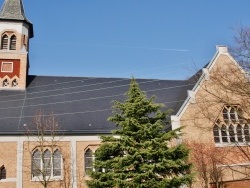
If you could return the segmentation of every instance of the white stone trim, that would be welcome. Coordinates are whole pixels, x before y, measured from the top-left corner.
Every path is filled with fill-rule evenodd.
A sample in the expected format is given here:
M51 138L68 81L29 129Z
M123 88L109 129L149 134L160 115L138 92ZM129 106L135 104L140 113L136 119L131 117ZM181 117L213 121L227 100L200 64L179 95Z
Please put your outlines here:
M28 37L29 31L28 26L26 24L18 22L13 22L5 21L7 22L2 22L0 26L0 32L3 33L10 30L10 31L14 31L18 33L27 35ZM7 27L8 29L8 30L6 29Z
M174 130L178 128L180 128L180 120L178 116L174 115L172 115L171 118L172 130Z
M247 74L233 58L229 53L227 47L225 46L219 45L215 47L217 50L215 54L208 65L207 66L207 67L202 69L202 74L200 78L195 85L192 90L193 93L192 93L188 91L188 96L187 98L179 110L176 115L177 116L178 116L180 120L182 116L185 112L190 103L193 103L195 98L196 93L197 93L200 88L202 83L206 80L209 80L209 72L213 67L217 61L220 56L220 55L224 55L228 56L233 63L242 71L240 72Z
M3 61L1 64L1 72L8 73L12 73L13 71L13 62L11 61ZM3 68L4 63L5 64L11 64L11 71L4 71Z
M221 45L217 45L216 47L217 51L221 54L227 54L228 53L228 49L227 46Z
M76 162L77 158L76 149L76 140L74 139L75 140L71 140L71 182L72 188L77 188L77 166Z
M246 74L246 73L243 69L230 54L228 51L228 50L227 46L219 45L216 46L217 51L213 58L210 62L208 66L207 67L209 70L210 71L213 67L215 63L219 57L220 55L224 55L228 56L231 61L240 69L242 73Z
M50 182L55 181L59 181L63 180L63 176L46 176L46 181ZM31 178L31 182L40 182L44 181L42 177L43 176L35 176Z
M202 74L200 78L195 85L192 90L194 93L193 92L194 96L198 91L200 89L201 85L204 81L206 77L206 71L202 71ZM184 113L189 105L190 103L190 96L188 96L184 103L177 113L177 117L178 116L181 118ZM218 48L219 50L220 48L219 49L217 45L217 51L216 52L214 56L208 65L207 68L208 69L207 72L209 72L209 71L213 65L217 60L219 56L219 52Z
M245 146L249 147L249 144L243 143L234 143L230 142L232 143L224 142L226 143L215 143L215 147L237 147L238 146L243 147L247 147Z
M55 136L54 138L60 142L61 141L66 141L71 142L72 140L77 141L101 141L100 136ZM28 141L33 142L31 141L36 141L37 136L32 136L28 138L27 136L0 136L0 142L18 142L19 140L23 142ZM46 136L45 139L47 139L51 138L50 136Z
M188 94L189 99L190 98L189 102L191 103L195 103L195 93L192 91L188 90L187 92Z
M9 182L17 182L17 178L5 178L7 179L2 179L1 178L0 183Z
M20 50L22 51L14 50L6 50L4 51L0 51L0 54L4 55L2 54L8 54L8 55L12 54L19 55L26 55L29 53L26 51Z
M206 76L203 78L207 81L208 80L210 80L210 74L208 69L207 68L203 68L202 71L202 73Z
M18 188L22 188L22 182L23 176L22 178L23 164L23 140L19 137L18 136L17 149L17 177L16 175L17 179L16 186Z

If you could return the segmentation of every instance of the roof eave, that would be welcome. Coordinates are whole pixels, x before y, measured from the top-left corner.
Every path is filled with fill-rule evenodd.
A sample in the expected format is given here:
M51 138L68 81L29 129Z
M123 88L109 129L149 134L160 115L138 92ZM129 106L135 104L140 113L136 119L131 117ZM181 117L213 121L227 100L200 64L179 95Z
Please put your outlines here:
M55 133L53 134L56 136L75 136L92 135L104 135L111 134L111 131L103 131L97 130L99 131L88 130L85 130L81 131L58 131ZM25 131L7 131L3 132L0 132L0 136L27 136L27 132ZM46 136L50 136L51 135L51 131L50 133L45 133ZM32 132L32 135L36 135L35 132Z

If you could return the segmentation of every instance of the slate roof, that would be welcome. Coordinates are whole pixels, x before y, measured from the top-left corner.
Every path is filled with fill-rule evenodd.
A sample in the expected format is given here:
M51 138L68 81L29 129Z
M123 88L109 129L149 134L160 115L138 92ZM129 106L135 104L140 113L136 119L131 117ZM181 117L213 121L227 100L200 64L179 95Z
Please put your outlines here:
M32 39L33 35L33 24L26 18L23 5L22 0L5 0L0 12L0 21L2 20L6 20L11 21L9 20L16 21L23 21L30 25L30 33Z
M34 125L34 116L40 111L44 114L49 114L53 113L60 127L60 132L65 135L90 134L106 134L117 127L112 123L108 122L107 119L112 113L111 109L113 100L123 101L125 99L124 94L129 88L130 79L116 78L99 78L77 77L64 77L42 76L28 76L28 85L26 91L0 90L0 135L21 135L27 132L27 127ZM187 96L187 90L192 89L195 83L191 83L185 80L166 80L144 79L138 79L137 81L143 91L145 91L148 97L156 95L156 102L164 103L167 108L171 108L176 113L183 103Z

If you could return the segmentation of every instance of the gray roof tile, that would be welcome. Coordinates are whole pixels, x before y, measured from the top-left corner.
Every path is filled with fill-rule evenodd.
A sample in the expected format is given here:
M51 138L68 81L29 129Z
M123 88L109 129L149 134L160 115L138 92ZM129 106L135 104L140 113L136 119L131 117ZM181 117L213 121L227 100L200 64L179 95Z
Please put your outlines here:
M108 133L117 127L114 124L107 121L107 118L113 114L111 109L113 100L123 101L125 98L124 94L129 88L130 79L116 78L97 78L75 77L63 77L41 76L28 76L28 86L26 91L12 91L0 90L0 134L8 134L12 135L25 133L27 129L34 125L34 116L40 111L45 114L49 114L54 113L60 127L60 131L64 134L97 134ZM156 102L165 103L166 108L172 108L176 113L183 103L187 96L187 90L192 88L196 84L185 81L142 79L138 79L137 81L143 91L145 91L148 97L156 95Z

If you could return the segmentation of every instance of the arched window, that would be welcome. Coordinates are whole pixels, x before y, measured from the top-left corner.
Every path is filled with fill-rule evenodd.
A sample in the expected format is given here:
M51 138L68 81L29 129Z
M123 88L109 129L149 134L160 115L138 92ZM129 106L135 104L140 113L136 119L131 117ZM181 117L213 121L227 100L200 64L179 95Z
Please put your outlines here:
M6 78L3 82L3 87L9 87L9 82Z
M49 150L45 150L43 157L44 155L43 173L45 173L46 175L47 176L51 176L52 163L51 158L52 160L51 153Z
M231 121L235 121L239 118L237 118L237 113L235 107L231 107L230 112L230 119Z
M213 128L213 132L214 138L215 143L219 143L220 141L219 128L216 124Z
M90 175L91 173L91 171L92 173L94 169L93 164L94 157L93 153L91 149L87 149L85 152L84 156L85 166L85 173L86 175Z
M226 107L223 109L223 118L225 122L229 121L229 117L228 110Z
M15 35L12 35L10 39L10 50L16 50L16 41L17 39Z
M244 134L245 140L246 142L250 142L249 128L249 127L250 126L246 125L244 127Z
M244 121L243 114L243 110L240 108L238 108L237 113L238 119L240 123L243 123Z
M4 165L0 167L0 181L2 179L6 179L6 168L4 166Z
M38 150L34 151L34 152L32 156L32 176L35 177L39 177L44 175L50 177L50 178L57 177L62 175L62 157L61 153L58 149L53 152L53 158L52 156L52 152L48 149L46 149L43 153Z
M235 136L234 127L235 126L231 125L229 126L229 130L230 142L235 142Z
M15 78L12 82L12 87L17 87L18 85L18 83L16 79Z
M228 136L227 131L228 133L227 128L224 124L221 128L221 130L222 142L225 142L223 143L228 142Z
M239 111L240 111L242 110L237 107L239 106L225 106L223 109L223 118L226 123L229 121L233 121L234 122L239 121L239 117L238 115Z
M243 137L242 130L242 126L239 124L238 123L236 130L237 128L237 136L238 142L243 142Z
M61 176L62 164L62 160L61 153L57 148L53 154L53 176Z
M213 131L214 139L215 143L220 143L224 144L237 142L239 143L250 142L250 125L244 125L243 123L247 122L246 121L244 117L243 111L240 107L239 105L228 105L223 107L221 116L223 117L223 121L221 117L215 122L215 126L213 127ZM224 124L220 128L218 124L222 124L220 123Z
M4 34L1 39L1 49L8 49L8 41L9 39L7 35L5 34Z
M38 176L42 175L41 174L42 167L41 164L42 166L41 159L41 152L38 150L37 150L33 153L32 158L32 175L33 177Z

